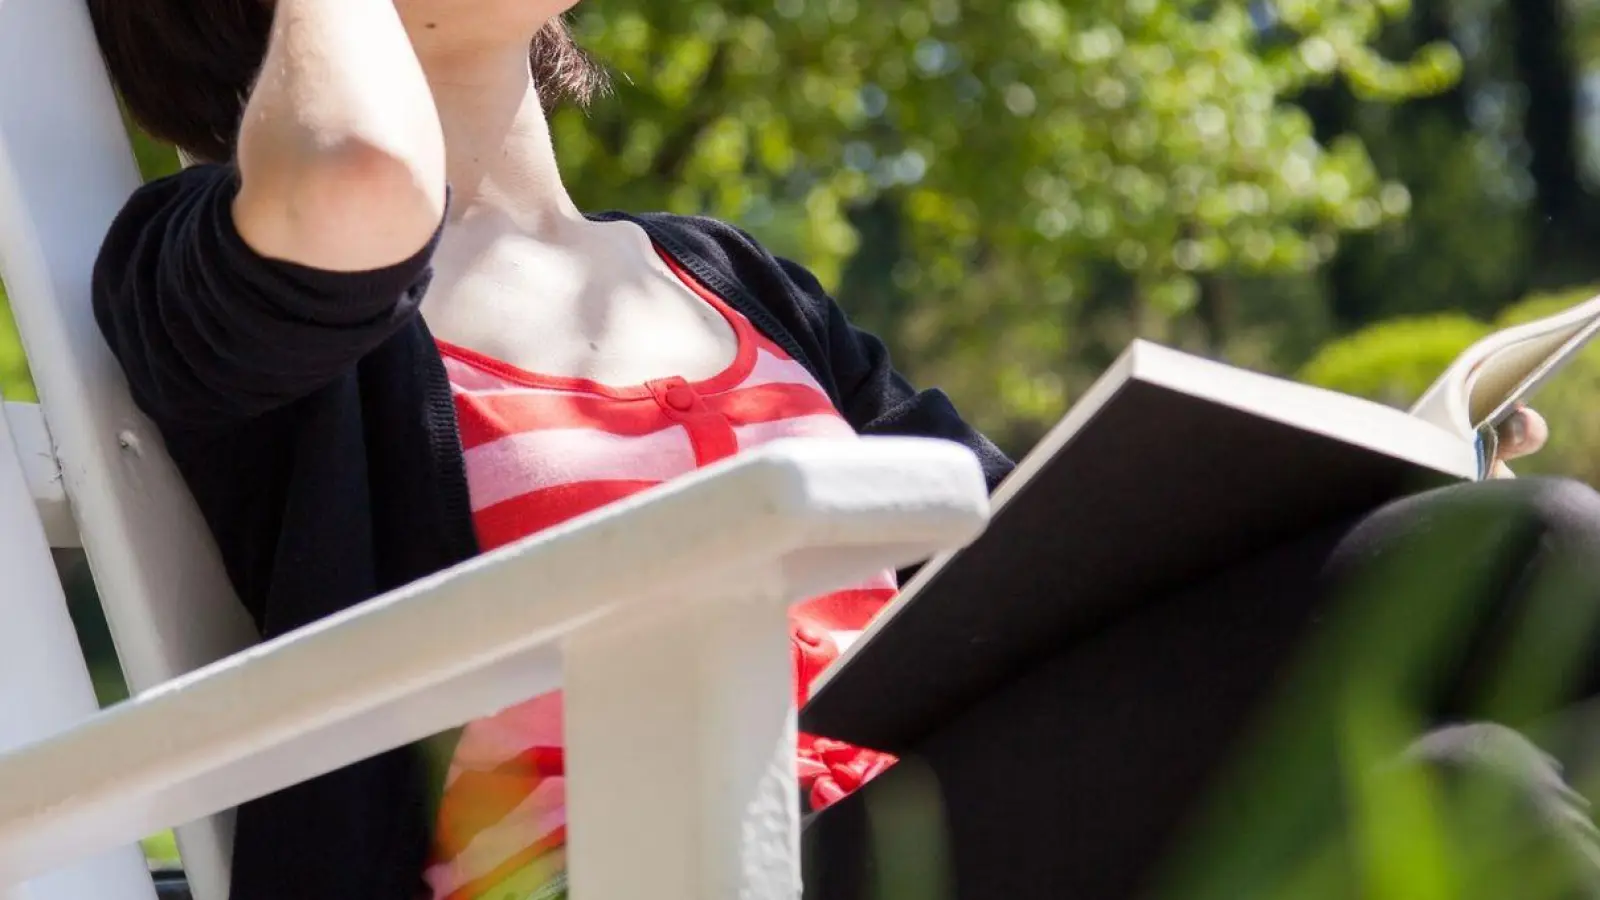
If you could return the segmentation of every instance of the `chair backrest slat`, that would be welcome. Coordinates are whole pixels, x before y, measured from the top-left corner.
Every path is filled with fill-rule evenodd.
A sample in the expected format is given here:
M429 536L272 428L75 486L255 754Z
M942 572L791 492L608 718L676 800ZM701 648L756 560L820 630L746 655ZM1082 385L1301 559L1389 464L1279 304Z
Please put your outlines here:
M64 731L96 713L97 703L93 683L81 652L43 527L35 512L35 499L8 416L0 416L0 572L5 574L0 597L0 723L0 751L9 750ZM144 867L143 854L131 844L112 853L81 862L33 880L15 893L0 887L0 895L38 900L154 900L153 885Z
M0 411L15 443L19 460L30 488L37 515L41 519L50 548L81 548L81 540L61 480L60 468L40 409L36 403L0 402Z
M71 0L0 0L0 265L76 519L124 671L133 690L142 691L248 645L255 638L249 620L236 600L203 521L152 427L133 407L123 380L94 323L88 295L92 264L107 226L139 179L115 98L107 80L84 4ZM221 900L225 895L229 838L227 823L219 819L179 831L180 846L199 900Z

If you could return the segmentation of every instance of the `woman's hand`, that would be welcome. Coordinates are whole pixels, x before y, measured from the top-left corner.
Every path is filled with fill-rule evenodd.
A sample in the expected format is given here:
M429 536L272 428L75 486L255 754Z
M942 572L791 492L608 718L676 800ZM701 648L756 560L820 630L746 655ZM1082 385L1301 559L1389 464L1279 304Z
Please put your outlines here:
M1525 407L1519 409L1500 427L1498 453L1490 475L1494 478L1509 478L1516 477L1507 465L1507 461L1529 455L1538 451L1546 444L1549 434L1548 424L1537 412Z

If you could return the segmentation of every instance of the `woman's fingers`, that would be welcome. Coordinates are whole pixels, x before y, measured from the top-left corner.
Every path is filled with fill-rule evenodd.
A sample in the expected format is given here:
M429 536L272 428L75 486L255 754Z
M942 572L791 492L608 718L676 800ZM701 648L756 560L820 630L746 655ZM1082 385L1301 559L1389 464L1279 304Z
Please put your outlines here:
M1548 425L1541 415L1530 409L1524 407L1519 409L1501 426L1498 460L1511 460L1537 452L1546 444L1549 436Z

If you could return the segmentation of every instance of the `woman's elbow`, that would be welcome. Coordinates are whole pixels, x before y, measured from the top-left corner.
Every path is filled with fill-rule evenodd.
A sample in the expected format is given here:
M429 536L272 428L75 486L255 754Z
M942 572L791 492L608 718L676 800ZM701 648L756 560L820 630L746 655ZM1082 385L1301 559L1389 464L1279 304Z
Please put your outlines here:
M240 236L260 255L327 271L369 271L410 259L428 243L439 226L447 205L441 146L435 159L418 160L417 154L399 154L365 141L352 139L304 153L251 152L240 144L241 187L232 212Z

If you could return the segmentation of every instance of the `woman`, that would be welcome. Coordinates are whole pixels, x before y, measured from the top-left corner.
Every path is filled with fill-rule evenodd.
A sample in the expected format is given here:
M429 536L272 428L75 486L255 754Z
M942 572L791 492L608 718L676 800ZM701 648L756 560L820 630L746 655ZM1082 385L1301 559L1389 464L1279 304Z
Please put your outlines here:
M108 66L132 113L149 131L178 145L194 165L136 192L109 231L94 276L95 312L141 408L155 421L215 533L238 592L266 636L281 634L377 594L777 435L917 434L957 441L976 452L992 487L1011 466L937 391L916 392L891 368L881 342L853 328L811 275L721 222L660 215L582 215L563 187L545 120L549 103L589 98L601 81L558 21L574 0L90 0ZM549 897L563 884L559 697L542 697L464 730L450 748L448 780L435 777L419 747L396 751L247 805L238 815L233 900ZM831 633L858 629L895 590L892 572L868 584L798 606L793 614L797 694L836 652ZM893 762L870 752L805 741L798 761L811 804L824 807ZM1506 444L1514 453L1538 445L1543 425L1531 415L1520 420L1528 439Z

